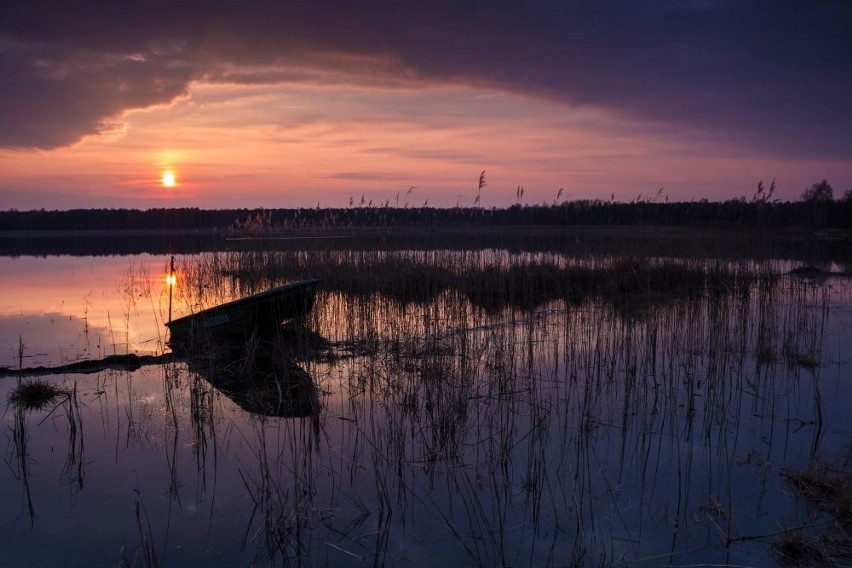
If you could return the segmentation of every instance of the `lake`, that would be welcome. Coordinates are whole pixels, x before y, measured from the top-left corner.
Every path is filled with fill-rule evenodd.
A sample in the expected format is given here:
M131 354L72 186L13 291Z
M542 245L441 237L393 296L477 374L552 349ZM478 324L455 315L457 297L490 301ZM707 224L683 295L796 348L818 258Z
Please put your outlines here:
M740 254L727 258L640 254L552 245L360 246L344 238L282 243L266 241L232 250L176 255L177 286L166 285L169 255L0 257L0 356L5 464L0 474L2 566L237 566L246 565L371 566L595 566L774 565L797 547L816 542L829 559L838 531L846 527L808 488L827 478L849 494L852 430L852 280L819 272L791 276L801 260ZM321 280L312 312L270 341L247 335L243 343L172 354L164 321L180 316L282 283L313 277ZM43 386L48 397L27 405L21 395L29 385ZM91 367L65 367L90 360Z

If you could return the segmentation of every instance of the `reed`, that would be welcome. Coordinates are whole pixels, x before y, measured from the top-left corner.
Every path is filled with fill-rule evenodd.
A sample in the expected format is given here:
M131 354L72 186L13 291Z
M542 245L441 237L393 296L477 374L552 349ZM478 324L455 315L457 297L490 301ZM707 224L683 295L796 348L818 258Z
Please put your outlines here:
M30 470L31 460L29 446L29 431L27 419L27 411L21 407L16 407L12 432L12 439L11 448L14 461L7 459L7 463L10 467L16 479L21 485L24 509L32 527L36 516L33 495L30 480Z
M798 448L818 455L832 419L819 376L833 361L826 348L834 296L826 287L783 276L783 263L642 258L505 250L341 250L329 249L230 251L180 259L182 309L197 309L294 279L317 276L322 282L314 312L267 343L251 336L217 354L213 344L169 364L159 413L135 405L134 430L154 431L139 418L147 412L166 435L169 499L178 499L178 429L190 443L204 494L212 456L214 474L235 462L246 501L241 545L256 564L397 564L427 561L483 566L678 564L687 550L719 550L689 557L697 562L734 565L742 559L749 537L769 549L774 539L746 524L766 522L762 503L777 497L777 464L801 458ZM818 365L805 365L794 356L812 356Z
M136 554L141 554L141 562L147 568L158 568L160 564L159 556L155 546L151 527L147 512L145 508L141 493L137 490L135 494L134 510L134 514L139 541L139 548Z
M521 254L504 256L488 250L459 253L451 251L348 251L328 250L306 254L302 251L248 251L212 254L185 270L192 285L187 290L193 294L184 298L184 303L192 309L213 305L225 298L249 294L283 282L310 277L318 278L324 290L367 297L377 293L405 304L433 301L447 291L462 293L472 302L487 309L497 309L509 305L530 309L556 299L578 303L601 301L616 305L646 306L657 303L668 303L714 294L723 295L751 290L756 282L778 280L778 275L753 273L730 263L706 263L691 261L625 259L566 263L563 257Z
M84 452L85 448L83 423L78 393L78 384L74 382L71 389L67 391L67 397L63 406L65 411L68 427L68 448L66 460L61 474L67 477L75 491L83 490L85 475L85 465Z

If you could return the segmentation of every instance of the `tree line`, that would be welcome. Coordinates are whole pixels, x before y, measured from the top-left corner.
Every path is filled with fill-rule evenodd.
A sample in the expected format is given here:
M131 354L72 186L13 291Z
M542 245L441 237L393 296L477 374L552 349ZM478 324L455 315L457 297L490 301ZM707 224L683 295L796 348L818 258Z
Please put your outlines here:
M517 204L503 208L456 207L452 208L382 206L333 208L226 209L210 210L196 208L114 209L78 209L62 211L38 210L28 211L0 210L0 231L202 231L239 234L259 234L308 228L335 227L410 227L488 225L641 225L770 228L793 227L852 229L852 191L847 191L842 199L834 200L831 185L824 181L807 188L798 202L773 200L774 182L767 190L761 181L754 196L715 202L705 200L683 202L582 200L566 201L557 204L527 205Z

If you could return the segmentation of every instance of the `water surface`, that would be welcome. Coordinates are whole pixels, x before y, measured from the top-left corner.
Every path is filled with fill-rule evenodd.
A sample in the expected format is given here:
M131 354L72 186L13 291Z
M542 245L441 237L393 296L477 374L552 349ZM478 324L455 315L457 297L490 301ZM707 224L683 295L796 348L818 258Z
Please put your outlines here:
M0 367L50 366L122 353L161 355L158 365L0 380L3 403L24 381L47 381L66 392L40 411L7 404L3 416L6 467L0 474L3 566L204 565L466 566L774 564L772 544L780 530L810 523L783 472L848 459L852 400L852 288L847 280L757 279L735 292L627 302L550 297L522 305L486 301L464 285L437 288L424 294L371 292L368 272L357 290L326 284L303 328L270 347L252 343L235 356L169 357L163 322L168 319L168 288L163 281L169 258L144 256L0 258ZM172 299L176 317L263 284L228 276L209 284L206 270L224 261L207 254L178 257L181 282ZM504 251L412 253L424 282L430 266L442 265L454 275L471 268L497 270L540 263L609 265L612 259L577 259L554 253L527 255ZM403 253L304 253L299 270L398 260ZM739 263L749 273L783 272L789 267L781 261ZM245 389L251 379L273 388Z

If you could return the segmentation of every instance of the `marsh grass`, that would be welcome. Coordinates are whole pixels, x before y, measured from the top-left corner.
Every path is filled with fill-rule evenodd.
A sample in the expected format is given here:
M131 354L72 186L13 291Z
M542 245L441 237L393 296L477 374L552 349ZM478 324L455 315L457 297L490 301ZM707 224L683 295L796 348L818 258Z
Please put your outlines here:
M47 407L56 403L58 399L64 396L69 396L67 392L59 388L52 383L43 380L35 379L27 379L19 382L18 386L11 392L8 398L9 402L18 408L24 411L39 411Z
M821 511L828 513L848 529L852 529L852 471L840 469L826 464L818 463L801 472L789 471L784 472L784 476L793 487L798 495L810 505Z
M814 462L804 471L785 470L783 475L798 499L802 500L813 513L808 527L785 532L772 543L780 564L792 566L845 566L852 563L852 472L847 459L846 467L837 467L821 461Z
M185 300L190 307L208 307L224 298L250 294L280 283L309 277L319 278L321 289L365 297L380 294L404 304L433 302L448 290L460 293L474 304L488 310L498 310L508 305L528 309L559 299L577 304L595 300L630 307L676 302L684 299L748 292L758 281L778 281L777 272L755 273L735 264L679 260L615 258L568 262L558 254L515 254L502 251L426 251L318 250L308 254L303 251L245 251L214 254L186 269L194 296ZM222 296L210 297L217 290Z
M199 473L225 437L233 445L233 426L222 416L225 398L250 414L238 437L251 450L239 458L239 476L250 503L241 544L262 564L316 564L393 565L407 561L406 543L429 551L428 560L474 565L605 565L650 562L676 564L684 552L705 546L717 550L711 562L733 564L749 522L764 522L758 502L772 491L767 465L759 488L734 480L741 469L746 449L750 464L770 464L807 436L817 452L824 430L817 366L775 364L797 354L822 358L829 298L815 285L783 277L775 265L686 260L616 258L576 259L557 254L530 254L505 251L379 251L319 250L216 253L184 265L184 309L207 306L290 280L316 276L322 282L316 307L300 325L285 331L265 364L259 341L248 336L235 359L211 357L175 367L180 376L166 405L180 410L181 385L186 385ZM271 393L274 401L308 399L311 410L275 416L261 410ZM245 390L239 385L253 382L261 388Z
M60 476L70 483L72 490L72 496L83 487L85 475L83 455L84 451L83 435L76 384L70 389L63 389L43 379L18 379L16 387L9 394L8 403L14 410L14 417L11 429L11 441L6 461L15 478L21 485L23 500L23 509L32 526L36 517L36 499L31 481L33 461L31 446L31 415L50 409L37 423L39 425L53 416L59 409L63 409L67 420L68 438L67 457Z

